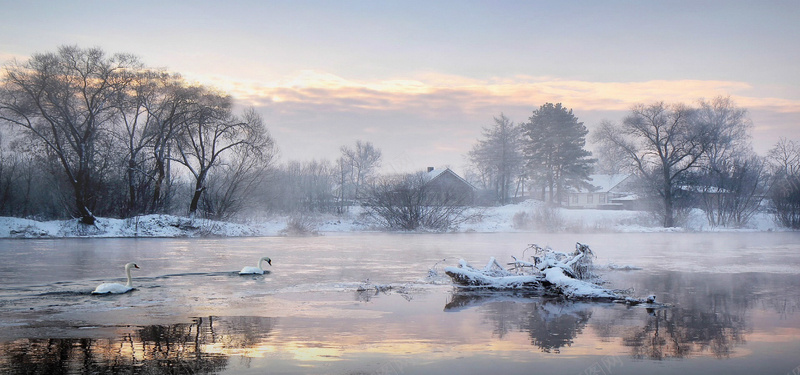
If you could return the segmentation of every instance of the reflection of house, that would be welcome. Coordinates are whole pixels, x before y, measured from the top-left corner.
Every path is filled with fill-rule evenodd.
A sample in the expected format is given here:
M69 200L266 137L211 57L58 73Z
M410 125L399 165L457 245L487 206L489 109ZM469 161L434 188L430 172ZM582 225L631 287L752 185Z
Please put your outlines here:
M566 203L566 207L573 208L615 209L634 209L638 198L634 192L633 181L633 176L628 174L621 175L590 175L591 183L594 188L590 190L586 189L576 189L570 192Z
M435 169L432 167L428 167L425 177L425 183L426 191L433 194L438 203L458 205L469 205L473 203L477 189L471 184L448 168L442 169Z

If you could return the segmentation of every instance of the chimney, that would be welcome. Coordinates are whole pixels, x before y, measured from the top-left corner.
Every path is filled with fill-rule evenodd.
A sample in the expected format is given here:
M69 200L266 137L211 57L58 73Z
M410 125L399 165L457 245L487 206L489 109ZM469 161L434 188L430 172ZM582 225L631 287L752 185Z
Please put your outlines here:
M434 169L434 167L427 167L427 172L432 172Z

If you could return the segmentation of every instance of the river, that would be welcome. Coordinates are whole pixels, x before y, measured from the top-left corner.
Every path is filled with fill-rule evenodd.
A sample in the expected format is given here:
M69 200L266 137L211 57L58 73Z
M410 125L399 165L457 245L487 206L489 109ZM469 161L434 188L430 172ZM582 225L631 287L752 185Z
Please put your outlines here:
M734 374L800 374L800 233L787 232L721 233L536 234L532 233L390 234L334 234L312 237L0 240L0 374L98 373L169 374L627 374L717 373ZM483 265L493 256L506 263L532 243L570 252L578 241L589 245L596 255L596 271L611 289L630 289L635 296L654 294L667 308L653 310L610 303L575 302L497 292L468 293L454 288L441 270L463 258L474 265ZM133 261L141 268L132 271L135 291L122 295L90 295L99 282L125 282L123 264ZM241 276L236 272L244 266L254 266L262 255L273 259L267 275Z

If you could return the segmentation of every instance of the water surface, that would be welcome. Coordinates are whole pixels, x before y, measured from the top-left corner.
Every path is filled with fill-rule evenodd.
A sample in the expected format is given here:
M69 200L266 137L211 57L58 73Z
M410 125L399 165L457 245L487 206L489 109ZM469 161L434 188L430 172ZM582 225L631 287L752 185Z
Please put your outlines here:
M682 234L471 234L349 234L302 238L0 240L0 373L21 374L79 373L348 374L519 374L548 373L552 374L793 373L800 364L800 235L793 233ZM513 293L464 292L453 288L441 270L461 258L480 266L493 255L503 262L520 255L530 242L570 251L576 240L591 245L598 265L616 265L598 269L608 288L632 289L635 296L654 294L670 308L653 310L610 303L569 302ZM88 294L99 282L124 282L123 264L134 260L141 268L133 273L135 292L114 296L95 296ZM271 273L261 276L238 276L238 269L255 264L262 255L272 257Z

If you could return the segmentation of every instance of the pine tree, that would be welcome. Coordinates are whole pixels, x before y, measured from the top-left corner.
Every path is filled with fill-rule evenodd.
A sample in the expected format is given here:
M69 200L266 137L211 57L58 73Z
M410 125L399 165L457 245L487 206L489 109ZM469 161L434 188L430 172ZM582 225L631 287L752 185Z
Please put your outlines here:
M588 133L588 129L574 115L571 109L564 108L561 104L546 103L532 113L528 123L523 124L523 132L524 152L527 170L531 178L540 181L543 198L547 198L551 204L560 205L567 190L574 187L591 187L588 182L595 160L591 158L591 152L585 150L585 137Z
M495 123L493 127L483 129L483 139L479 141L468 154L471 163L477 171L484 187L490 189L494 192L495 198L500 204L507 204L510 196L514 180L519 174L522 163L522 156L520 144L521 134L521 128L512 122L502 114L494 119Z

